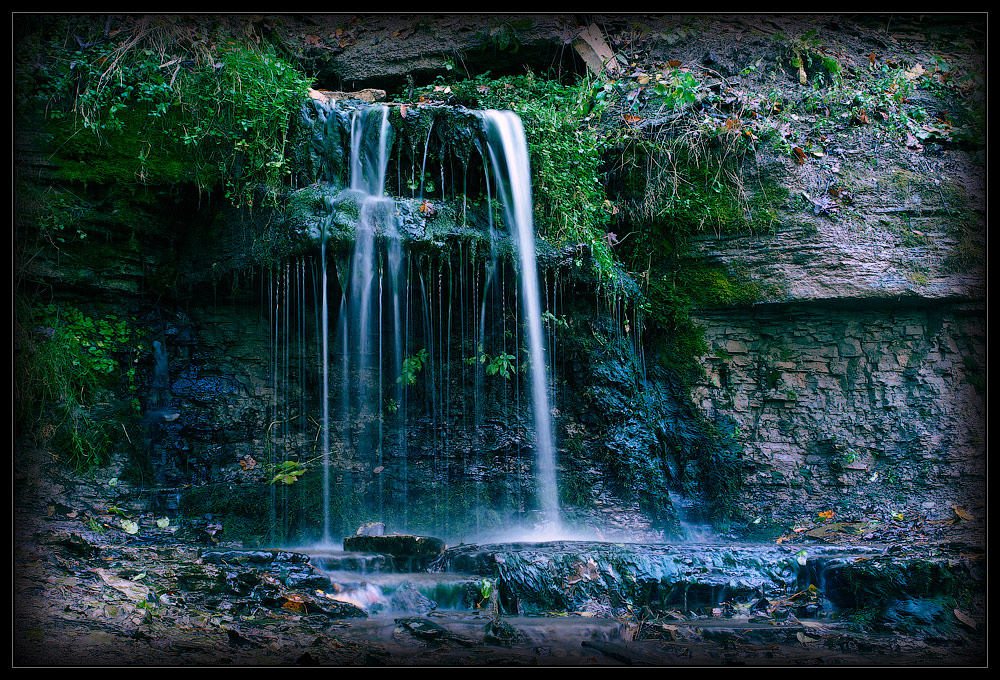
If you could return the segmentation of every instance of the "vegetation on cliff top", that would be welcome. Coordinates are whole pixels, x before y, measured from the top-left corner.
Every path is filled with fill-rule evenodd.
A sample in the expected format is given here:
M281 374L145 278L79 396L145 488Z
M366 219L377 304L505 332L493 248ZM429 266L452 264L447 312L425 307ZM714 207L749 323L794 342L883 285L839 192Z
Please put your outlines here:
M289 120L306 94L308 80L266 39L264 27L250 22L229 25L224 22L195 21L181 16L107 17L105 22L87 16L48 15L23 22L17 54L15 89L18 111L25 115L40 112L51 140L52 159L59 165L59 176L70 181L109 183L129 191L145 185L191 183L208 192L220 187L235 206L252 205L257 187L264 187L268 198L275 200L289 173L285 151Z

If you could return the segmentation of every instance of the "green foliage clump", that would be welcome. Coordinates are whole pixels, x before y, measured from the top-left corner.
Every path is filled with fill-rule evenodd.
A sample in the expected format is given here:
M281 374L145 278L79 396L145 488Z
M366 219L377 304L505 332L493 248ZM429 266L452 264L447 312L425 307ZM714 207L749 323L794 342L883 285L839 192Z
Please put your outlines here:
M43 20L22 39L16 58L17 106L23 116L41 112L46 120L60 174L66 179L131 186L192 182L206 191L220 185L234 205L251 205L258 185L274 200L289 173L285 152L289 120L306 94L308 80L278 54L275 48L256 35L237 36L206 23L171 16L128 18L112 32L112 22L85 17L49 17Z
M415 355L404 358L401 369L401 374L397 379L397 383L409 386L415 385L420 372L427 363L429 359L429 355L426 349L421 348Z
M137 383L137 367L139 355L144 349L141 333L134 328L134 319L121 319L114 315L99 317L88 316L73 306L49 304L41 307L19 309L15 353L15 423L20 431L32 431L38 440L54 442L61 453L65 452L68 464L79 469L90 470L107 461L112 446L120 434L119 419L131 419L138 414ZM109 400L102 398L109 393L123 399L127 407L118 413L109 414L105 407Z

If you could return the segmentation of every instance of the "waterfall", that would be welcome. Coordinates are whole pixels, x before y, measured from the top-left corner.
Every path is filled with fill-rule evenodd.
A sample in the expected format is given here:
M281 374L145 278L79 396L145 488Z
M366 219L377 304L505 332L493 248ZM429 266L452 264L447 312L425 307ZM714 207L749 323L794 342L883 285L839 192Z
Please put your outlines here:
M315 290L321 431L315 439L322 462L322 543L330 546L337 532L371 520L386 523L396 531L407 531L409 520L440 531L454 525L451 515L452 481L475 478L475 502L466 505L468 523L479 527L480 516L498 518L497 511L523 512L520 478L504 509L479 486L489 461L476 442L490 389L483 383L488 313L492 315L502 355L511 350L525 372L532 412L528 430L535 451L534 475L522 484L534 496L539 518L534 535L554 538L562 533L558 492L545 333L532 218L530 170L523 126L515 113L495 111L479 112L482 136L471 141L481 152L490 244L488 251L459 244L457 257L406 256L400 232L412 205L386 195L385 182L395 135L385 104L338 110L334 105L323 120L336 120L347 148L337 156L345 162L344 189L325 196L328 219L319 235L319 290ZM462 361L473 366L472 407L461 419L473 432L455 438L476 458L466 470L452 468L452 347L458 345L465 353L468 339L475 358L462 356ZM513 350L508 345L507 276L491 205L502 204L505 224L514 245L519 294L512 295L514 316L526 328L524 339L516 331ZM336 259L337 277L327 276L335 246L331 236L353 212L353 247L347 260ZM513 386L498 384L501 399L523 401L519 371L515 369ZM422 178L434 172L426 167L431 136L428 130L423 157L411 159ZM417 395L428 400L426 413L409 402Z
M489 154L496 179L497 193L502 202L507 224L512 233L519 257L524 321L527 328L535 435L538 503L551 533L558 534L561 527L555 464L555 449L551 424L539 283L537 274L532 213L530 171L527 146L520 118L511 111L483 111Z
M384 460L383 394L385 382L391 382L401 372L403 347L400 289L403 255L393 199L383 196L392 135L387 106L375 106L350 112L349 188L334 200L354 202L358 208L355 241L348 274L344 281L335 337L341 366L340 414L341 424L341 452L352 458L344 469L344 487L341 491L341 501L375 481L378 489L378 501L374 509L365 507L362 491L362 512L375 511L381 520ZM333 499L330 444L328 304L326 290L325 234L321 240L321 257L323 261L322 361L323 461L324 543L330 543ZM386 357L392 361L391 380L383 376ZM397 405L401 397L397 386L394 393ZM384 243L385 253L380 252L379 243Z

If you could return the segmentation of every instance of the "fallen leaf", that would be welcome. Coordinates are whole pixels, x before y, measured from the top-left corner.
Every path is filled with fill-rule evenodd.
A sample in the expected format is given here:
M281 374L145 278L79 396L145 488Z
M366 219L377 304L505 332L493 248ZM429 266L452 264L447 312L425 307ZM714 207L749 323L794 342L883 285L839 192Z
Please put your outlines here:
M975 519L973 515L962 509L957 506L953 506L954 514L960 519L967 521L972 521Z
M794 147L793 151L795 155L796 162L801 165L806 162L806 156L803 150L799 147Z
M145 601L149 592L149 588L133 581L121 578L109 571L98 568L95 571L107 585L124 594L131 600L135 602Z
M977 626L975 621L973 619L956 608L954 612L955 617L963 624L972 629L975 630Z
M408 107L405 105L401 105L400 108L400 114L402 118L406 117L408 111Z
M636 123L641 120L641 117L631 114L623 114L623 120L627 123L632 124Z
M913 67L904 71L904 75L907 79L912 80L916 80L926 72L920 63L916 63Z
M816 642L819 638L812 638L806 635L801 632L797 632L796 637L798 641L804 644L809 643Z
M833 510L828 510L826 511L820 512L819 511L818 516L825 519L831 519L834 515L835 514Z
M678 60L672 60L668 61L668 66L675 68L681 66L682 62Z

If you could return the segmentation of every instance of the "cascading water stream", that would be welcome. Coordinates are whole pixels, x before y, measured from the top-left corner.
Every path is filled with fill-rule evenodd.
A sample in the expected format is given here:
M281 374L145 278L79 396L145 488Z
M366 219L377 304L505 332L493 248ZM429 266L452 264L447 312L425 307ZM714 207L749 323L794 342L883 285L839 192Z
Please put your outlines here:
M499 314L497 352L509 357L505 276L491 206L497 200L503 207L505 225L516 248L520 295L513 295L513 316L522 318L526 332L523 344L518 333L513 350L519 361L522 343L527 352L527 381L530 387L535 457L533 487L541 520L532 535L545 540L562 537L545 336L532 219L530 170L523 126L515 113L497 111L480 112L482 138L472 141L482 156L490 245L485 258L473 248L465 256L459 243L457 278L451 258L405 258L400 231L412 207L385 195L385 179L394 137L387 105L339 109L335 105L324 113L328 133L348 143L336 156L346 163L346 189L326 198L329 218L319 237L319 290L315 290L320 393L323 514L322 543L330 547L337 531L360 522L389 520L394 530L407 530L413 498L433 497L437 529L448 529L451 479L451 379L452 347L471 335L475 358L462 360L474 366L472 441L456 432L468 451L480 451L476 441L487 390L483 380L488 313ZM346 260L337 259L337 277L328 277L329 258L335 255L330 235L343 218L355 214L352 252ZM426 417L413 407L409 387L428 400L428 446L419 446L422 429L408 442L407 420ZM477 527L481 511L490 514L478 487L488 459L476 455L475 465L457 473L456 480L466 476L478 486L472 507ZM440 489L412 488L410 474L424 475L423 458L408 459L408 450L434 451L430 474ZM405 360L408 339L414 330L423 340L419 363ZM421 182L426 176L431 134L428 130L420 172ZM504 399L522 400L518 381L511 396L505 383L499 384ZM507 503L522 498L518 480L514 495L506 494ZM422 510L418 522L430 520ZM452 304L459 304L454 323ZM524 506L517 500L507 510Z
M516 244L519 258L524 320L527 325L535 434L538 494L538 501L547 525L547 533L558 534L561 530L555 462L555 449L551 424L539 284L536 265L532 212L530 170L526 141L520 118L512 112L491 110L483 112L489 154L496 178L498 196L502 202L507 223Z
M354 201L359 211L349 275L341 284L342 296L336 334L341 362L341 446L355 458L354 469L365 479L382 471L384 434L381 415L385 354L391 354L394 376L399 374L402 361L402 325L399 287L403 256L395 214L395 201L383 195L392 135L387 106L375 106L352 112L350 116L349 188L334 201ZM329 385L329 330L326 270L326 233L321 236L321 257L323 261L322 337L323 485L324 503L323 542L329 544L331 537L331 505L333 501L330 446ZM384 323L384 294L388 295L391 318ZM352 493L355 479L345 471L345 487ZM386 244L384 258L377 251L377 235ZM390 331L392 335L388 348L383 347L383 339ZM379 477L379 501L376 510L381 515L381 481Z

